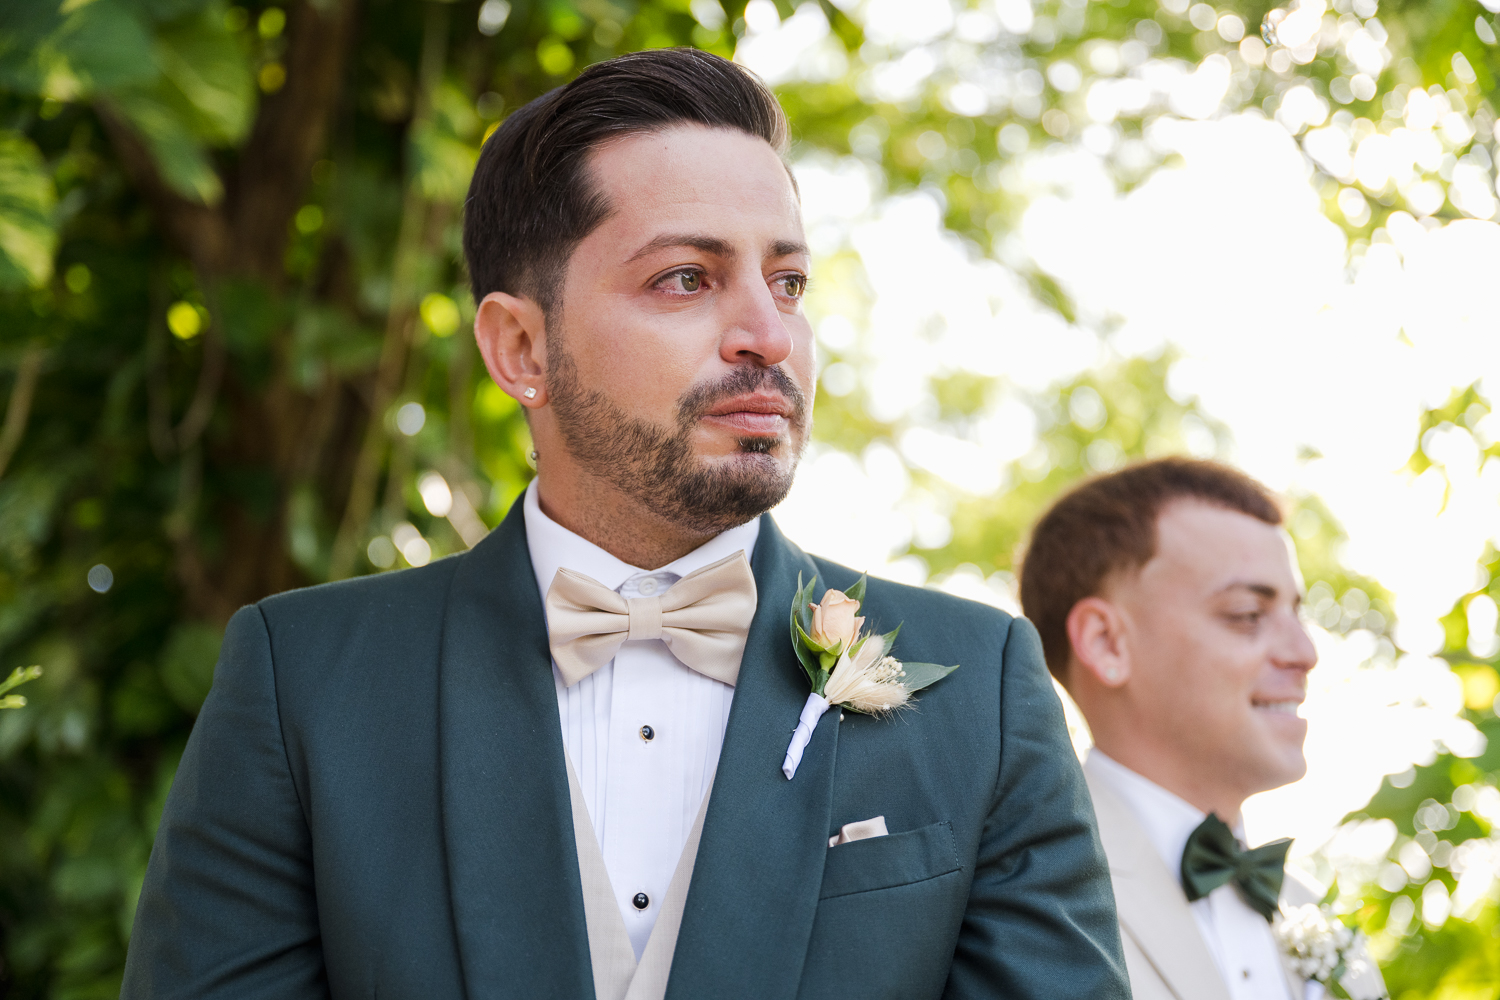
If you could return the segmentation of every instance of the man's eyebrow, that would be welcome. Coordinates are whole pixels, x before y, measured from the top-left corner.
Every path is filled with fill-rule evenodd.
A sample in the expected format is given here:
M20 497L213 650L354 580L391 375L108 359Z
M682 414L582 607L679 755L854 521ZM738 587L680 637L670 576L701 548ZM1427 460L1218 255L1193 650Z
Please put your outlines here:
M1249 581L1234 581L1221 588L1220 593L1241 589L1248 590L1257 595L1269 599L1275 599L1279 592L1277 588L1268 584Z
M727 241L716 237L699 234L661 234L649 241L628 259L627 263L636 261L660 250L684 247L689 247L726 260L733 260L738 256L735 248ZM811 255L808 246L804 243L793 240L776 240L770 246L767 257L772 259L800 255Z
M690 247L720 258L731 260L737 256L735 249L729 242L716 237L698 234L669 233L660 235L649 241L628 259L627 263L636 261L659 250L682 247Z
M799 255L811 255L808 246L802 242L787 240L778 240L772 243L768 257L776 258Z

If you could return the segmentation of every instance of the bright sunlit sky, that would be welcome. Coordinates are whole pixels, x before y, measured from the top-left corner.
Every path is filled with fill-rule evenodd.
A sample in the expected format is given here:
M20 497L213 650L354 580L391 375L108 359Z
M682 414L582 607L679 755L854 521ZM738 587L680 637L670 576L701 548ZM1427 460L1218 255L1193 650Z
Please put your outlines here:
M1353 270L1342 231L1321 214L1305 159L1286 129L1256 112L1200 121L1163 119L1149 139L1182 159L1122 196L1096 156L1082 147L1026 154L1021 169L1034 198L1014 241L1069 288L1087 317L1119 316L1123 323L1107 342L1034 304L1007 269L978 257L941 229L939 205L926 193L883 198L876 177L858 161L803 160L796 165L814 251L857 250L875 293L867 324L859 331L840 318L822 320L819 338L836 349L861 336L874 367L864 373L871 408L882 418L922 411L928 375L964 369L997 376L1022 389L1040 390L1112 357L1150 354L1171 343L1183 354L1171 377L1174 395L1193 395L1232 431L1234 461L1275 489L1318 493L1348 532L1345 565L1380 581L1395 594L1399 641L1408 652L1393 669L1361 669L1378 651L1366 632L1345 640L1315 629L1320 658L1302 714L1310 721L1307 779L1250 801L1245 816L1251 842L1288 834L1302 855L1323 844L1343 814L1364 804L1384 776L1430 758L1437 742L1467 756L1478 751L1478 733L1456 717L1462 691L1443 663L1430 657L1442 639L1435 619L1476 586L1476 560L1500 526L1500 463L1490 462L1481 477L1472 439L1455 432L1433 447L1446 456L1453 489L1445 508L1443 476L1436 468L1415 479L1402 470L1414 446L1420 413L1479 378L1500 392L1500 224L1469 219L1434 227L1400 215ZM877 446L861 457L813 449L777 518L803 547L878 575L923 583L920 563L893 559L912 538L946 530L944 521L910 496L901 460ZM988 415L976 440L944 439L937 431L913 431L900 444L908 459L980 495L999 487L1001 466L1032 449L1035 423L1023 405L1011 401ZM818 24L810 17L753 35L738 57L774 81L820 57ZM951 590L1015 608L1003 582L959 574L942 583ZM1500 417L1489 417L1480 436L1500 439ZM941 315L947 329L933 342L929 320Z

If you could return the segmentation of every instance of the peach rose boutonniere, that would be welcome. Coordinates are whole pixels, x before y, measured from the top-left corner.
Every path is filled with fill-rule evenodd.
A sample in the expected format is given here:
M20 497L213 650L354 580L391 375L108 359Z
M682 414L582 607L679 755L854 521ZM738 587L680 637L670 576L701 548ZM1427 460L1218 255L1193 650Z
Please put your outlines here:
M792 780L819 719L831 706L871 715L883 715L909 704L913 693L949 675L957 666L899 661L889 654L900 627L881 636L864 632L865 619L859 615L868 579L863 576L846 593L828 588L821 602L811 603L816 577L804 586L799 573L797 594L790 612L791 643L812 687L794 732L782 768L787 779Z

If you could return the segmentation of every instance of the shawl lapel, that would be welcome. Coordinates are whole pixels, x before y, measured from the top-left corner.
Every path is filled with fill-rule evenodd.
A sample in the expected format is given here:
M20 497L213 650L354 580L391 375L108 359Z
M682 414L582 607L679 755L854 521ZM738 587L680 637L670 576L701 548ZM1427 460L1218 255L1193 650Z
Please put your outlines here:
M1121 800L1103 781L1097 780L1086 762L1084 768L1097 816L1101 841L1107 855L1121 927L1134 941L1178 1000L1229 1000L1229 993L1205 944L1184 893Z
M797 992L818 901L829 833L839 713L836 709L823 715L794 780L788 782L779 769L809 690L790 643L787 620L800 571L805 581L817 572L811 560L779 532L771 518L765 515L752 561L759 599L746 646L668 982L666 1000L793 1000Z
M566 768L542 602L536 588L525 536L522 504L517 502L499 527L465 556L454 574L443 630L439 687L440 791L453 913L468 999L520 996L577 1000L595 996Z

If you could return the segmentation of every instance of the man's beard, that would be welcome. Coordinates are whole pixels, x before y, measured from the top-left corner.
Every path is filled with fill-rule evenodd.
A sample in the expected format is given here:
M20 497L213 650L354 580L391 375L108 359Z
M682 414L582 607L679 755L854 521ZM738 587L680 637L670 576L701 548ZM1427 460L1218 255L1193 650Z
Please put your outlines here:
M663 518L699 533L715 534L747 522L778 504L789 492L806 433L807 412L804 394L779 366L741 365L714 383L691 388L678 401L676 431L630 417L599 392L582 386L575 362L562 343L553 340L546 386L561 432L573 456L591 473ZM694 457L691 438L699 420L721 400L764 389L781 392L792 408L786 437L741 437L738 442L739 453L718 463ZM793 450L784 466L769 453L783 442Z

